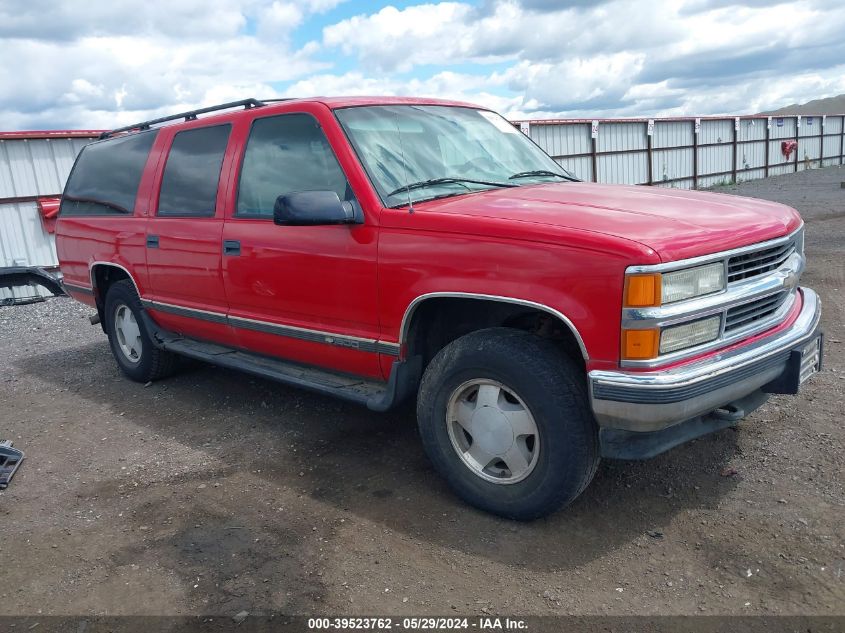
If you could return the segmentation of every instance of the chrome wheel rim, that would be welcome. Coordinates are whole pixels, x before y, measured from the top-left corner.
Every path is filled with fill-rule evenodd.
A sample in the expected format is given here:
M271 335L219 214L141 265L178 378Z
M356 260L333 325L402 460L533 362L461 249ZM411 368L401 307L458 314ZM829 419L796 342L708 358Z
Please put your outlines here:
M501 383L490 379L475 379L461 384L452 394L447 405L447 427L452 446L463 463L476 475L487 481L499 484L514 484L527 478L537 465L540 449L540 439L538 427L529 409L514 391Z
M115 308L114 317L114 326L118 347L126 359L132 363L137 363L141 361L142 347L140 329L133 312L126 304L120 304Z

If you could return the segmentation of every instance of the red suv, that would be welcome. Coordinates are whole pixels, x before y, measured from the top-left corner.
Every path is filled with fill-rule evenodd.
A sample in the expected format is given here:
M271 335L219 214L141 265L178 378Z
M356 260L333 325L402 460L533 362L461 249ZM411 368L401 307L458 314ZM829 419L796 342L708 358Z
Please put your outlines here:
M63 194L56 241L66 290L95 308L121 370L141 383L171 374L178 356L190 357L351 400L380 412L415 396L421 439L433 463L463 499L490 512L521 519L539 517L575 499L591 480L600 458L644 458L738 421L763 403L769 393L792 393L821 366L820 303L814 291L797 285L805 264L802 221L796 210L769 202L710 193L581 183L500 116L470 104L411 98L319 98L274 102L246 100L117 129L81 151Z

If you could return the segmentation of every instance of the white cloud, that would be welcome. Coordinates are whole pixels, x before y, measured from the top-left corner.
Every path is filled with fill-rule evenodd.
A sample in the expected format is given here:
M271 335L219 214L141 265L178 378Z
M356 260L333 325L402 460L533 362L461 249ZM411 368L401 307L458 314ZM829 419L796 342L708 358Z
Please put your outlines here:
M273 83L290 81L326 68L328 64L314 60L315 44L293 51L287 37L312 9L309 3L296 4L277 2L257 6L254 0L174 0L168 4L152 3L137 16L115 13L110 3L101 1L87 3L80 12L93 22L69 22L67 38L49 37L52 21L45 21L46 29L39 36L28 36L27 25L33 16L20 5L16 19L18 37L0 37L0 59L16 61L0 65L0 109L6 129L12 120L17 128L111 126L161 114L217 102L253 96L274 96ZM245 29L247 14L256 21L256 34L248 34ZM100 35L112 19L120 22L110 34ZM181 23L178 28L158 28L166 19ZM9 17L9 8L5 3L0 10L0 18ZM14 27L6 23L0 29L8 31ZM185 19L193 10L197 19ZM137 18L136 29L127 27Z
M445 97L480 103L516 117L699 114L752 112L844 92L845 7L840 0L607 0L506 0L427 2L401 9L360 4L361 14L331 22L332 11L342 0L87 0L83 4L47 0L1 0L0 17L0 113L4 128L113 126L186 108L252 96L366 94L404 94Z
M473 10L469 5L455 2L445 2L437 4L424 4L399 10L390 5L371 15L358 15L325 28L323 34L324 43L329 47L336 47L348 54L356 54L370 66L380 70L394 70L407 71L417 64L438 64L457 55L467 58L468 52L460 50L466 41L465 35ZM433 47L435 41L439 44Z
M319 13L324 13L349 0L304 0L302 3L310 12Z
M702 0L668 3L655 0L617 0L609 2L530 2L528 7L509 0L499 0L477 8L461 3L424 4L401 10L391 8L347 19L324 30L323 44L357 57L363 69L376 74L447 60L452 64L477 64L481 73L485 63L509 61L509 69L488 74L488 87L494 90L504 85L522 99L512 112L539 112L562 116L574 113L631 114L745 112L815 97L802 91L812 86L835 91L838 84L835 68L845 51L845 6L822 0L802 0L797 2Z
M0 5L0 37L72 40L84 35L102 35L153 34L157 36L176 37L220 38L233 36L246 24L245 12L252 0L87 0L80 2L57 2L53 0L4 0Z
M503 83L504 79L484 76L463 74L445 71L424 80L414 79L369 78L357 71L341 75L331 74L319 74L297 82L290 86L282 95L288 97L299 97L307 95L328 95L373 96L410 95L441 98L477 104L499 111L511 111L523 102L522 97L503 97L489 92L491 87Z
M617 103L631 85L645 63L645 55L624 52L611 55L601 55L585 59L579 58L553 63L521 61L506 72L509 87L514 91L523 93L527 99L532 99L541 104L553 105L587 103Z
M301 7L293 3L275 1L267 7L261 9L259 13L259 34L265 37L279 37L287 39L293 30L301 24L304 18L304 13Z

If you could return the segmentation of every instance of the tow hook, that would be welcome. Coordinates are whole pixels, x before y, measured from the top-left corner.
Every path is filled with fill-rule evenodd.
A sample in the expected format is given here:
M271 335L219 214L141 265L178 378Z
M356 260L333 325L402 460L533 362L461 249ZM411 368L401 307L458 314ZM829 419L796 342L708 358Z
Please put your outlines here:
M719 420L731 422L736 422L745 417L758 408L768 399L768 395L760 390L758 390L740 399L725 405L712 412L711 416Z

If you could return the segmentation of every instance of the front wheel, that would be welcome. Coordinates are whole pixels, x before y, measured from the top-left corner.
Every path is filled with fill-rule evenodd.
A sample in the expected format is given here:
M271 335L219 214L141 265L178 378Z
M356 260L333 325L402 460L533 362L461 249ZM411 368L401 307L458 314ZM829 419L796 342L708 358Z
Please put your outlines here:
M551 342L521 331L505 328L491 328L469 334L449 344L438 353L427 368L420 387L418 401L418 423L425 449L435 467L465 501L484 510L510 518L528 520L546 515L574 500L591 481L599 461L597 427L590 411L585 391L583 372Z

